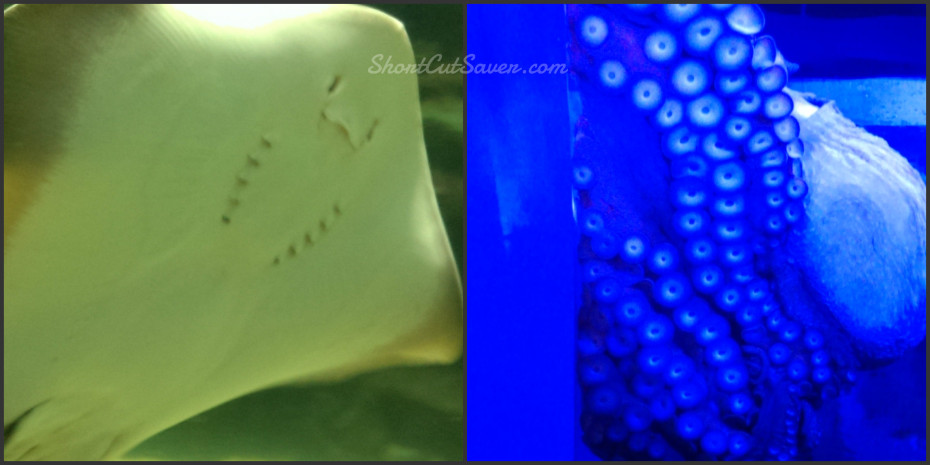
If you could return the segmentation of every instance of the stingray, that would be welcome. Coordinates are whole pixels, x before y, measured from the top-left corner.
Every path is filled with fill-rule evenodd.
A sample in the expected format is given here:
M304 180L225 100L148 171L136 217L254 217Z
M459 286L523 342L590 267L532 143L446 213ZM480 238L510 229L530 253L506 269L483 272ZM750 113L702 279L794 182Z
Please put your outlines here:
M209 408L254 391L280 384L335 379L386 365L451 362L462 351L462 291L457 269L437 206L424 147L416 74L369 73L373 56L391 57L393 63L413 63L413 52L401 22L366 7L113 5L109 6L20 5L4 12L4 459L9 460L86 460L115 458L152 435Z

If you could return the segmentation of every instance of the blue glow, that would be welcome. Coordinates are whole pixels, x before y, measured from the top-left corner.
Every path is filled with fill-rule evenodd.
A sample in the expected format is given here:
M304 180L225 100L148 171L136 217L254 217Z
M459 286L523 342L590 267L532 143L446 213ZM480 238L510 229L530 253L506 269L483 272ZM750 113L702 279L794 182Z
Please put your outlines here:
M575 236L571 205L571 178L548 173L570 173L568 113L565 76L483 75L472 74L467 76L468 210L466 261L467 317L467 460L518 460L572 459L574 452L575 409L571 401L575 394L574 346L575 324L571 310L576 304L571 284L575 278ZM482 63L564 63L565 26L563 6L467 6L468 50ZM538 182L523 182L534 177Z
M837 128L828 126L802 142L810 110L796 108L800 98L780 91L780 79L792 83L796 75L758 79L758 73L775 64L804 79L805 58L766 38L754 57L753 34L769 34L779 40L785 13L763 18L766 7L676 9L574 5L563 7L469 5L468 48L480 62L559 63L568 55L570 75L468 75L468 226L468 358L468 460L665 459L884 459L923 460L925 447L925 340L925 317L919 318L926 296L902 304L901 311L924 329L916 332L898 320L886 326L908 336L902 347L889 349L882 338L842 318L886 318L867 309L846 309L810 296L824 279L793 260L817 254L804 246L819 230L807 223L807 210L823 197L822 173L804 165ZM867 110L874 103L851 97L858 110L856 124L880 128L914 121ZM702 27L687 24L719 17L730 27L710 48L700 43ZM925 177L919 146L908 132L897 147ZM821 76L840 109L847 94L841 76ZM656 36L689 45L665 58ZM843 219L870 227L877 221L853 214ZM841 296L862 293L852 285L831 288ZM850 254L837 240L829 253ZM855 131L840 138L857 148ZM913 93L894 98L915 106ZM802 105L822 107L826 101L800 100ZM662 398L679 406L671 413ZM896 392L891 403L882 388ZM913 184L916 173L901 178Z

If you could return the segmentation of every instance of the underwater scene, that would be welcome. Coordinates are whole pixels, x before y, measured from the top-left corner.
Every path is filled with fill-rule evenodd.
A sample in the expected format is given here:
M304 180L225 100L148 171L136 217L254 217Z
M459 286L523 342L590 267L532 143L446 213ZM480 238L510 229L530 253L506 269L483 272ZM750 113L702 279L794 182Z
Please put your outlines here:
M467 76L468 227L467 270L468 460L926 460L926 6L897 5L631 5L467 6L467 58L474 64Z
M464 455L464 436L462 431L464 386L462 359L452 364L387 368L339 382L280 387L251 394L210 410L155 435L127 454L127 459L174 458L192 460L207 460L247 458L269 460L461 460ZM459 76L444 74L420 74L418 80L425 143L438 203L460 272L463 266L464 217L463 164L463 79ZM410 37L416 62L439 54L453 60L463 52L463 7L456 5L396 5L369 5L402 21Z
M464 76L460 73L381 72L382 62L404 67L439 56L442 62L460 60L464 49L463 5L4 5L4 460L251 461L461 461L464 457L463 271L464 267Z

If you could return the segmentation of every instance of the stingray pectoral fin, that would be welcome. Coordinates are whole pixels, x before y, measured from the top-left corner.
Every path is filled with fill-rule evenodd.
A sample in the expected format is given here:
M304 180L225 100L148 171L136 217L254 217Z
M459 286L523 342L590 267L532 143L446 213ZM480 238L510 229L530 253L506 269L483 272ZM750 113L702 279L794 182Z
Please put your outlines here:
M423 322L410 331L386 345L377 349L361 358L356 362L314 373L308 376L302 376L290 382L297 383L311 383L339 381L369 371L390 366L450 363L458 359L462 353L463 326L461 307L449 304L456 299L462 299L456 283L448 282L446 289L447 293L430 308L431 315Z
M392 336L383 343L366 352L360 353L344 364L315 371L306 376L301 376L294 382L319 382L343 379L365 371L395 365L412 365L453 362L460 357L463 349L463 310L462 291L457 269L436 209L432 202L432 186L421 181L416 201L403 206L396 214L407 219L399 224L384 227L368 226L373 231L379 231L378 235L398 235L401 239L394 242L397 248L365 251L356 250L362 261L379 267L380 271L369 274L372 279L363 286L362 294L352 299L352 313L371 316L371 322L380 321L381 328L365 326L364 333L346 335L347 339L353 337L368 337L365 333L386 331L388 326L399 327L391 332ZM405 309L401 314L414 317L401 325L403 317L393 319L390 323L378 316L393 308ZM253 349L247 345L242 347L243 353L232 358L246 357Z
M370 73L373 57L382 55L396 64L414 64L413 52L401 23L381 12L358 6L318 6L19 5L4 14L4 191L4 245L4 424L9 424L33 406L3 450L5 459L87 460L116 457L153 434L207 409L259 389L325 373L348 374L394 363L452 361L461 352L462 296L459 277L433 191L423 138L416 74Z

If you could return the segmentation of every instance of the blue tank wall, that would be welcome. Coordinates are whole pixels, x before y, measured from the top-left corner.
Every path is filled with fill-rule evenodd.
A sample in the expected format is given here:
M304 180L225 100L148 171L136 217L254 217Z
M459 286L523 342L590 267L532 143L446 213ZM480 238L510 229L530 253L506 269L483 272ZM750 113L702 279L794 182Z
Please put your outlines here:
M574 394L574 319L572 282L575 263L569 158L569 129L565 75L467 75L467 245L466 249L467 327L467 459L472 460L539 460L572 459L574 414L570 400ZM469 5L467 9L467 48L476 63L514 63L529 66L534 63L565 63L564 11L562 6Z

